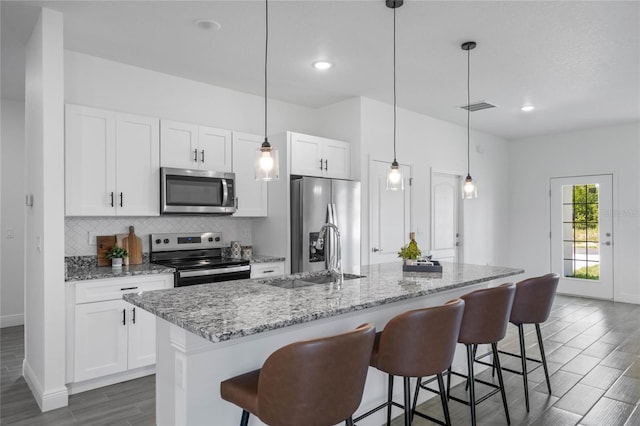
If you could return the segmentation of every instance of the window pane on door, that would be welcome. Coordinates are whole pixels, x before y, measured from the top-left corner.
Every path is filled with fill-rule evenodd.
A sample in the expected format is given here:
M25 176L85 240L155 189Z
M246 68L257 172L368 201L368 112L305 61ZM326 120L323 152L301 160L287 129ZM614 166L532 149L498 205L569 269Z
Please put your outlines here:
M562 185L563 253L564 276L568 278L599 280L600 274L599 229L599 189L597 184L587 184L583 185Z

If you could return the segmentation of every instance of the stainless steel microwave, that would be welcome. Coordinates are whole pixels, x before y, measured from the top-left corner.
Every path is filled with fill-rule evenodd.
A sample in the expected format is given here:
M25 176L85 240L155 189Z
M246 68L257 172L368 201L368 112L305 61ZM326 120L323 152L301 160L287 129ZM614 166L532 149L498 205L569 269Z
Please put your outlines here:
M235 202L235 173L219 172L161 167L160 172L160 210L161 214L232 214L236 211Z

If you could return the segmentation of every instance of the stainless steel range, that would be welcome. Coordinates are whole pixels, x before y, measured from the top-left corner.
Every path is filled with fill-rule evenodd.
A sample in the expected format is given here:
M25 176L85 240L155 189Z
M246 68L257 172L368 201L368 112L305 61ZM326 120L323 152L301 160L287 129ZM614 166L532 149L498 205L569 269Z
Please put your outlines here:
M176 269L174 287L250 278L250 262L247 260L226 258L222 256L222 235L218 232L206 232L202 233L176 233L150 234L150 262Z

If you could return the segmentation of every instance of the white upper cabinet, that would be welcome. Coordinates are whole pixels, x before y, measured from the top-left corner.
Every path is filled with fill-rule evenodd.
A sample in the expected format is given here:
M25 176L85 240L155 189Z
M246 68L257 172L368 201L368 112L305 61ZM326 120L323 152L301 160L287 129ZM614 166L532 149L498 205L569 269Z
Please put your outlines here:
M346 179L351 179L351 145L345 142L307 135L296 133L290 133L291 163L291 174L299 175Z
M161 120L160 143L161 148L160 157L162 166L189 169L195 169L225 172L232 172L232 146L231 131L204 126L167 120Z
M267 216L268 200L268 184L263 181L259 181L255 179L255 158L257 149L261 146L264 138L262 136L242 133L237 132L233 132L233 171L236 176L236 205L237 209L233 216L238 217L262 217Z
M65 210L66 216L159 216L159 119L75 105L66 105L65 116Z
M117 212L118 216L159 216L159 122L158 118L143 117L126 114L116 114L116 186L118 195Z

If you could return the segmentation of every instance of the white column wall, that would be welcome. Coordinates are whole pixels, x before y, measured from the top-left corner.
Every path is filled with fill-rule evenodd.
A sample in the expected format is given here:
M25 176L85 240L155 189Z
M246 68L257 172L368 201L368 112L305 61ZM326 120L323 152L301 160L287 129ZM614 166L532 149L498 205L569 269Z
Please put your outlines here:
M640 123L630 124L527 138L511 142L509 148L510 171L509 190L511 197L509 207L510 250L509 264L524 268L528 276L540 275L550 271L550 221L549 178L556 177L602 174L612 173L614 177L613 199L614 285L614 300L623 302L640 303L640 212L640 194L638 190L640 179Z
M65 384L65 311L64 254L62 247L64 239L64 118L63 38L63 22L61 13L43 8L27 44L26 57L25 131L27 167L26 174L26 192L33 195L33 206L26 209L25 356L23 364L23 375L41 409L46 411L68 405L68 393Z
M1 160L0 173L2 204L1 219L1 233L0 294L0 327L6 327L24 324L24 274L25 204L25 156L24 133L24 102L11 100L3 99L1 110ZM11 229L13 237L9 238L8 233Z

